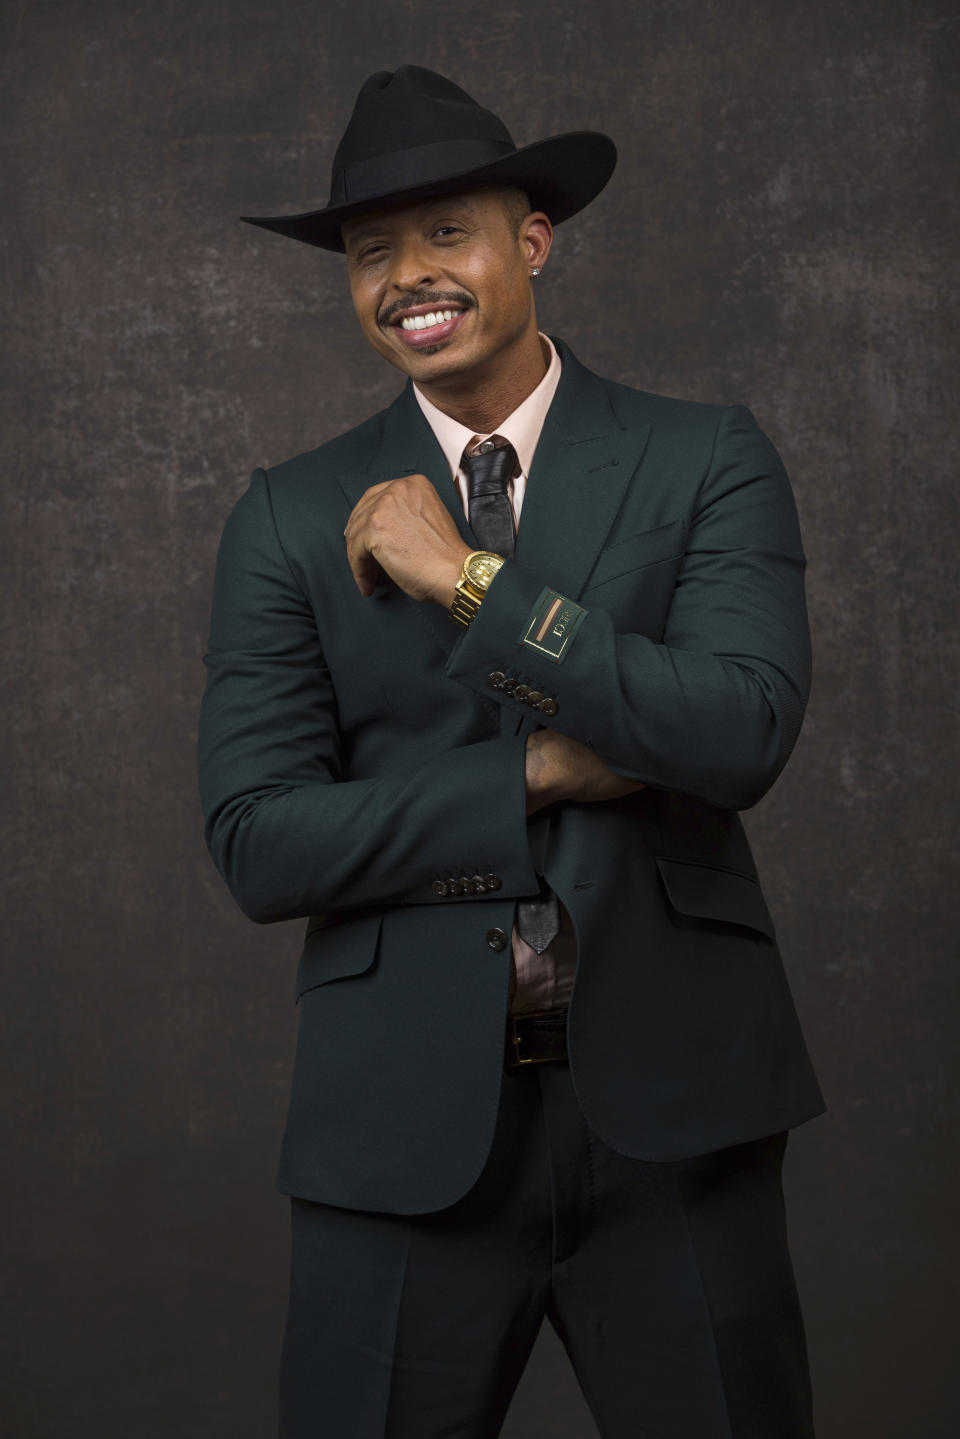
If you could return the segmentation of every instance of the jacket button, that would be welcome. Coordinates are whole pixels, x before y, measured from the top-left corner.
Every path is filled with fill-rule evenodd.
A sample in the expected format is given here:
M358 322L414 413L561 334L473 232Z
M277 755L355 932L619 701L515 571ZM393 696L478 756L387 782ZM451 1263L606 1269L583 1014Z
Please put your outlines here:
M507 941L507 935L502 929L496 928L492 928L486 932L486 940L489 947L494 950L501 951L506 947Z
M501 688L506 677L505 672L496 670L488 675L488 682L493 688L497 689Z
M502 881L500 876L491 872L484 876L485 885L488 891L496 891L500 889L502 885Z
M533 708L537 708L541 703L544 697L541 691L535 690L531 690L525 697L525 702Z
M552 697L546 697L540 701L538 708L542 712L548 715L555 715L558 711L559 706L557 700Z
M447 893L447 885L445 881L441 879L435 879L432 884L432 889L438 894L445 897Z
M530 693L531 687L522 683L516 685L513 690L513 697L518 700L523 700Z

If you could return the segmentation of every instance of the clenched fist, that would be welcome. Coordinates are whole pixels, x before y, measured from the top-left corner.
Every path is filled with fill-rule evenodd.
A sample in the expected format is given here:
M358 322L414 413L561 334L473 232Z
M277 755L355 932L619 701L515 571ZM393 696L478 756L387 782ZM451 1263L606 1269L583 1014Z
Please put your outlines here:
M472 547L464 542L451 513L427 476L417 473L369 486L352 510L344 533L348 561L362 595L371 596L383 571L406 593L417 601L433 601L448 607L452 604L463 560Z

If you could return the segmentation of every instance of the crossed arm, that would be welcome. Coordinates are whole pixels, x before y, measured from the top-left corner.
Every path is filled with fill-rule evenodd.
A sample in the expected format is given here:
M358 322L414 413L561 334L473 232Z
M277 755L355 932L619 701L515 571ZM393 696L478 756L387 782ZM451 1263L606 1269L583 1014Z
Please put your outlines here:
M526 796L526 811L529 815L548 804L560 799L593 802L615 798L645 787L642 781L629 779L614 772L587 746L557 731L540 729L528 735L525 760Z
M803 591L803 557L792 493L776 453L744 407L729 407L719 421L714 457L697 493L684 555L662 642L618 629L605 609L590 608L560 669L524 650L532 681L549 690L559 675L563 685L563 713L529 736L503 735L438 753L417 771L351 780L341 764L336 695L319 640L315 614L280 544L267 475L259 469L227 518L218 552L198 742L199 779L208 851L247 917L265 923L358 906L433 902L430 885L435 873L457 867L470 874L495 859L504 899L538 892L527 840L527 816L556 798L596 802L649 784L735 810L753 805L774 782L798 735L809 684L809 641ZM459 637L446 666L450 677L524 714L521 702L488 687L488 675L515 651L517 632L541 590L541 578L510 561L497 574L473 624ZM449 532L435 534L410 563L425 600L446 604L465 549ZM347 524L348 550L389 566L397 584L405 562L390 554L381 515L366 548L352 522L377 498L368 490ZM480 852L472 814L477 795L484 794L489 821ZM377 488L394 502L414 493L406 477ZM433 523L420 507L422 532ZM409 533L396 551L409 550Z
M470 553L430 480L424 474L413 474L370 486L355 506L344 531L348 561L361 594L371 595L382 570L401 588L417 601L438 603L446 609L452 604L464 557ZM542 729L527 737L526 762L527 815L560 798L590 803L616 797L644 787L642 782L615 774L586 745L557 731Z

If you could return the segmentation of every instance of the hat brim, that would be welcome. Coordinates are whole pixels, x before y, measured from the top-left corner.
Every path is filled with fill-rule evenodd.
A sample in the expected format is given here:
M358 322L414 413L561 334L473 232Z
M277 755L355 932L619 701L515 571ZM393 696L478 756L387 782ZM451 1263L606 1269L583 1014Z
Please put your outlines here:
M553 136L518 149L490 163L412 186L403 186L366 199L286 216L238 217L243 221L330 251L346 253L339 226L344 220L407 200L411 202L438 194L447 194L485 185L504 184L517 185L528 193L533 209L543 210L555 226L586 207L606 185L617 163L617 149L609 135L594 131L576 131Z

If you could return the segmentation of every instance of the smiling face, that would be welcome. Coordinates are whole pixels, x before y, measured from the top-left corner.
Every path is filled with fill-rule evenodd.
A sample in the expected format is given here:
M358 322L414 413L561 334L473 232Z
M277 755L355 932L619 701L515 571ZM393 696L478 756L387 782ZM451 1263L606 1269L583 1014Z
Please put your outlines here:
M353 304L364 331L373 348L418 383L425 393L487 388L499 376L544 370L529 272L544 263L552 242L552 227L544 212L529 212L517 227L505 202L507 192L500 187L469 190L405 205L396 205L346 220L342 226Z

